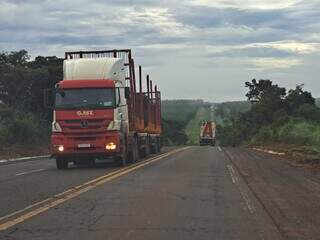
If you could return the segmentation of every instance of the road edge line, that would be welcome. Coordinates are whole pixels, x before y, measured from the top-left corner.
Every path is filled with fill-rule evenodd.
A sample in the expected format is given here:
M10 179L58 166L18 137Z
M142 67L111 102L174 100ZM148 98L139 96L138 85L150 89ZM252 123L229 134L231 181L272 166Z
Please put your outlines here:
M0 159L0 166L5 165L13 164L18 163L26 162L30 161L34 161L42 159L49 159L51 155L39 155L41 156L36 156L24 157L18 158L4 159Z

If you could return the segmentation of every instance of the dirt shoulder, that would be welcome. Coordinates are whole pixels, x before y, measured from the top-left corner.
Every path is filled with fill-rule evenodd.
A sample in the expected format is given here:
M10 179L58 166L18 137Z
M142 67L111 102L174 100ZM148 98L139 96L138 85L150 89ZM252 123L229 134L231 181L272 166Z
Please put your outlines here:
M270 144L256 145L252 145L247 148L253 149L257 151L268 153L272 155L279 156L279 159L285 160L291 165L297 167L305 167L320 168L320 152L316 149L312 147L308 146L304 146L288 144L278 143L268 143Z
M48 144L44 144L26 145L21 145L11 144L13 145L0 146L0 159L10 159L15 158L26 157L44 155L48 155L50 151L49 152L49 148Z
M285 239L296 240L319 239L319 233L320 217L319 213L320 205L320 169L314 168L301 168L293 167L285 162L282 156L278 156L266 153L248 149L226 148L226 152L255 196L280 230Z

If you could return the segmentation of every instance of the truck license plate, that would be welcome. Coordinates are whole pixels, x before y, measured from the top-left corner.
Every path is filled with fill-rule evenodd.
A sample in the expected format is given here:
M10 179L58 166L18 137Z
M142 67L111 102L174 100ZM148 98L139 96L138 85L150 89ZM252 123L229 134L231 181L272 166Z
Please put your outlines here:
M78 144L78 148L90 148L91 146L91 144L84 143L82 144Z

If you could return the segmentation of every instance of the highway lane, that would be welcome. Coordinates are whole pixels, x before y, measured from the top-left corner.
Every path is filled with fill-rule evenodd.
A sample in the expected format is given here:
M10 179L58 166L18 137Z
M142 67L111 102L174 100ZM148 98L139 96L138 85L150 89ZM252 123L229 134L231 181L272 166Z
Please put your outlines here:
M1 195L0 204L0 217L28 206L39 201L46 199L73 187L95 178L116 170L120 168L116 164L111 161L102 163L102 162L97 163L93 168L87 166L79 167L80 166L75 167L71 165L70 169L59 171L56 168L54 159L43 158L43 159L33 161L21 162L0 166L0 191ZM173 149L171 148L163 148L163 153Z
M232 163L221 148L205 147L192 147L166 156L160 157L153 162L124 172L120 170L118 175L109 177L105 182L90 186L89 190L80 189L76 192L61 198L41 209L35 208L19 219L20 223L16 224L14 216L12 226L0 232L0 239L283 239L273 221L250 191ZM74 186L78 183L108 171L115 171L115 169L77 169L65 171L56 171L49 161L47 166L35 166L48 169L40 172L23 175L20 183L25 187L30 183L26 180L31 177L34 184L36 180L43 183L36 187L30 187L19 195L13 190L10 194L12 199L21 197L34 189L34 195L38 195L37 188L46 188L40 193L55 194L68 188L61 182ZM8 199L1 199L1 214L19 210L21 206L12 205L9 212L4 210ZM17 186L18 176L13 179L7 181L8 187ZM0 222L0 228L8 226L5 220ZM43 198L32 199L33 203ZM59 185L63 186L60 191Z

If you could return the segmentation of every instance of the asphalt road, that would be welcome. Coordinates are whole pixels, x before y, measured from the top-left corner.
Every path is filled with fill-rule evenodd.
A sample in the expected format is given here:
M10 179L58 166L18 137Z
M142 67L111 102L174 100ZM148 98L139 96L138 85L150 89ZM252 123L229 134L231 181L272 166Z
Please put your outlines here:
M276 203L279 199L275 191L280 189L282 180L278 178L279 182L262 182L273 175L270 169L288 165L269 156L250 151L238 149L222 149L218 147L201 147L196 146L180 149L167 149L162 154L121 169L111 163L99 164L94 167L76 167L60 171L56 170L53 160L47 159L0 166L0 239L104 239L247 239L318 239L309 237L316 233L312 227L307 232L298 230L304 226L297 225L294 220L303 212L298 208L295 216L291 210L300 206L284 204L286 199L293 197L291 193L283 194L281 199L283 208L281 214L277 213ZM262 165L255 169L257 162L269 166L269 170L265 173ZM289 165L287 170L282 172L283 176L291 172ZM320 185L314 180L313 190ZM318 207L315 200L313 207ZM287 223L281 224L283 218Z

